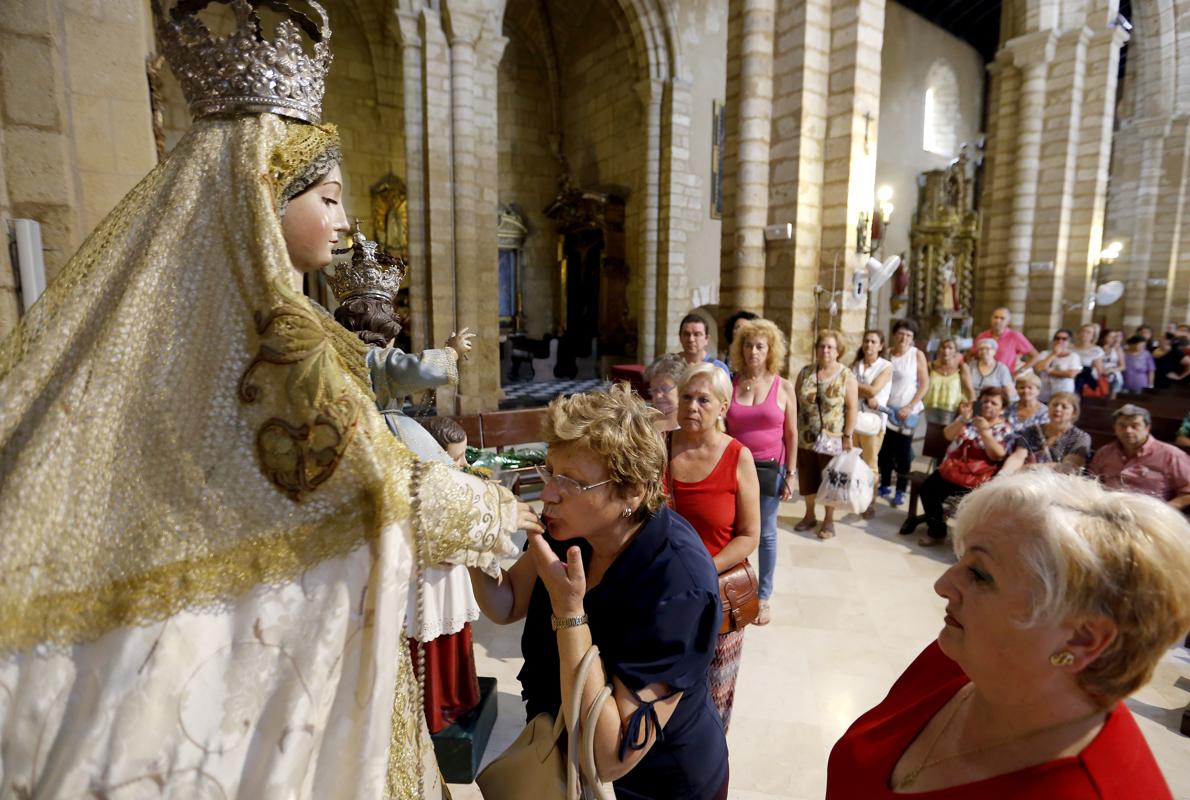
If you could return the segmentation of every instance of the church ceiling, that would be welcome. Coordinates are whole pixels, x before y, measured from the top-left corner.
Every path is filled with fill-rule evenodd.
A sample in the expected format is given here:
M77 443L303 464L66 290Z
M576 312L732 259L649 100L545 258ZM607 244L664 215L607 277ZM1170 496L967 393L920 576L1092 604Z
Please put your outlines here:
M1001 4L1000 0L896 0L902 5L975 47L988 62L993 59L999 41Z

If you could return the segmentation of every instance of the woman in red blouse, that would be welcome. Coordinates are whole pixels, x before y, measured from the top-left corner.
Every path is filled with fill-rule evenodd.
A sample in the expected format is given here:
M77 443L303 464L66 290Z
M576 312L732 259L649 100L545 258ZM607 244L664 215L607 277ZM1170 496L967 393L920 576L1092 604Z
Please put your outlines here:
M673 432L670 442L667 484L671 494L670 504L696 531L713 559L717 573L722 574L752 554L760 540L759 484L750 450L721 430L731 397L732 386L723 370L710 362L688 367L678 382L678 430ZM743 629L719 634L709 677L710 693L722 720L724 731L728 729L742 649Z
M936 800L1131 799L1170 800L1171 794L1123 698L1147 683L1164 651L1184 636L1190 625L1190 522L1157 500L1138 494L1109 492L1091 480L1044 470L1030 470L988 482L962 501L953 537L959 560L934 585L947 604L942 632L894 684L885 700L856 721L833 748L828 767L827 800L873 800L908 794Z

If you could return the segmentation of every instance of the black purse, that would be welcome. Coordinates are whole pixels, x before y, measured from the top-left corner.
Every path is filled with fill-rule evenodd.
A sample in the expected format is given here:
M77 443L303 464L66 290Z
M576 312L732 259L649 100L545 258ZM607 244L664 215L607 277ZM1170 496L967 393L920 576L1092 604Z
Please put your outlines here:
M767 497L776 497L780 495L782 485L785 478L785 465L777 460L756 460L755 465L761 495Z

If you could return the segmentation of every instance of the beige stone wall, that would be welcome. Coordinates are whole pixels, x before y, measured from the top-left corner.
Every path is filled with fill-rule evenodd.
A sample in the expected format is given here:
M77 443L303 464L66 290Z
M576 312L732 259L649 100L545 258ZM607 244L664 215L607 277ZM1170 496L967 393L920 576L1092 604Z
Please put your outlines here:
M67 0L65 18L65 51L68 72L67 99L69 108L83 229L89 232L156 163L145 64L151 49L151 18L142 0Z
M554 297L558 285L556 237L552 223L542 212L556 194L559 167L550 150L550 142L553 100L541 54L535 51L523 35L511 30L499 72L498 113L499 140L498 145L499 203L514 205L523 216L529 229L522 251L521 275L526 329L531 336L539 337L556 326L555 307L546 299Z
M711 150L713 139L712 101L724 102L726 75L728 3L724 0L686 0L677 4L676 27L679 34L690 87L689 189L696 207L688 204L682 210L690 212L689 221L691 229L685 243L685 273L690 296L687 302L690 307L718 302L719 294L721 220L712 218Z
M335 57L328 77L322 119L338 126L343 145L344 201L348 215L365 221L364 229L370 237L374 234L367 222L371 213L369 188L389 172L402 178L406 175L400 67L394 43L383 38L383 28L376 29L380 20L365 20L343 3L329 4Z
M78 247L85 235L155 163L150 124L145 59L149 51L147 4L140 0L11 0L0 4L0 147L3 158L0 224L13 217L33 218L41 223L47 277L52 279ZM16 320L10 268L0 280L0 333L10 329Z
M910 228L917 201L917 176L925 171L944 168L957 153L958 144L976 141L980 133L980 120L984 90L984 61L976 49L894 1L886 5L882 66L876 186L889 185L893 190L894 214L887 230L881 258L900 253L908 254ZM924 102L930 69L940 63L952 69L958 85L957 112L954 116L956 151L947 155L924 150ZM892 287L891 281L879 292L879 327L887 330L892 317L889 307Z

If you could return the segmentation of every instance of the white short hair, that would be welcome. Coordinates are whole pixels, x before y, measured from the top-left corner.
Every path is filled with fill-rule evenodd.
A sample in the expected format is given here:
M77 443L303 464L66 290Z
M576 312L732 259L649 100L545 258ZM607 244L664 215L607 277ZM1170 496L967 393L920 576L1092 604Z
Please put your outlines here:
M712 394L721 402L730 404L732 400L732 384L726 373L722 368L711 362L702 362L688 367L678 380L677 387L679 392L684 391L690 381L698 377L706 377L710 382Z
M988 482L963 499L955 518L954 541L957 554L964 553L967 532L976 527L986 530L1028 530L1035 534L1024 546L1019 556L1036 579L1030 618L1021 621L1028 626L1059 623L1099 616L1110 618L1119 630L1115 640L1078 675L1083 689L1106 707L1128 695L1147 682L1164 651L1184 636L1190 626L1190 523L1176 510L1154 498L1138 493L1109 491L1093 479L1060 474L1050 469L1034 468Z

